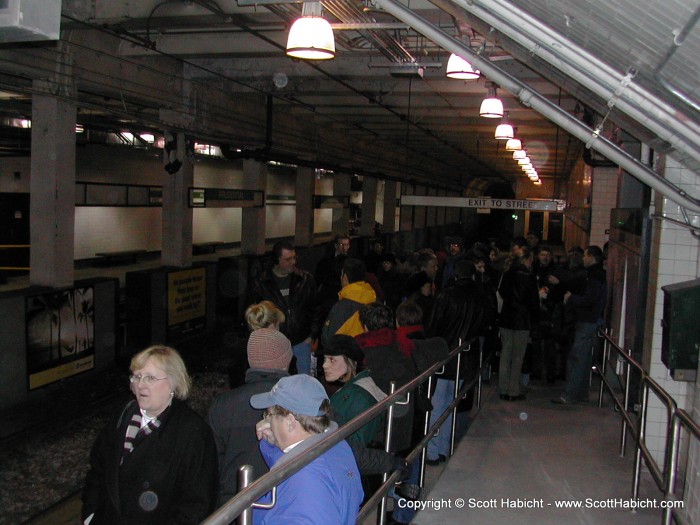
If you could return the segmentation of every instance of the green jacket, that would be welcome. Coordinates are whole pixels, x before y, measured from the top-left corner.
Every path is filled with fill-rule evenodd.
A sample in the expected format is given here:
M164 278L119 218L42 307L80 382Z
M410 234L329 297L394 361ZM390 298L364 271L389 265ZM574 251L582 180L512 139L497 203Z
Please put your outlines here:
M330 397L330 404L333 409L337 423L341 426L373 406L378 402L376 395L381 399L386 396L374 383L370 377L368 371L362 371L344 385ZM358 444L365 447L371 443L382 439L381 432L383 428L384 416L378 416L346 439L351 444ZM370 385L370 389L375 390L375 395L372 394L360 384Z

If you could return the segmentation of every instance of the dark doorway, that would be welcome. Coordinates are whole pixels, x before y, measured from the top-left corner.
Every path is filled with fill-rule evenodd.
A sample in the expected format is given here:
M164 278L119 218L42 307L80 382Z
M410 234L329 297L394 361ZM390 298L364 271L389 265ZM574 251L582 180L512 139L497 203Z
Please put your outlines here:
M548 231L547 243L557 245L562 243L563 235L563 214L559 213L549 212Z
M30 242L29 215L29 193L0 193L0 282L4 282L7 276L24 275L28 273L29 261L29 250L28 246Z
M544 212L530 212L529 217L529 221L527 231L526 233L534 233L540 238L538 239L543 239L544 229Z

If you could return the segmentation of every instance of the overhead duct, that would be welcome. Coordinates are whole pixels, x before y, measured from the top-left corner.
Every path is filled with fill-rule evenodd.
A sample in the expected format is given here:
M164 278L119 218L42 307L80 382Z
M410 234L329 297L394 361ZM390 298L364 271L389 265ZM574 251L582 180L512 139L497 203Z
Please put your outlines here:
M58 40L60 35L61 0L7 0L0 2L0 43Z
M416 64L407 64L403 65L395 65L390 68L390 76L398 78L403 78L422 79L424 74L424 68Z
M690 196L683 190L672 184L612 143L523 83L475 52L468 46L438 28L396 0L376 0L377 4L399 20L408 24L415 30L446 50L464 57L469 57L470 62L487 77L515 95L526 107L530 107L586 144L620 166L633 176L678 204L696 212L700 212L700 201Z

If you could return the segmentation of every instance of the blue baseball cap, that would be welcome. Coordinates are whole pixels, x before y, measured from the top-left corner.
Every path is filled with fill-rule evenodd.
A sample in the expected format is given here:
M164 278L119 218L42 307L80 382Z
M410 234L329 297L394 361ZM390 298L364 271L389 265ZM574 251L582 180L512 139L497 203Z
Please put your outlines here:
M321 409L322 402L328 399L325 390L318 380L306 374L299 374L281 378L273 387L270 392L253 395L250 400L251 407L258 409L265 409L277 405L295 414L311 416L321 416L326 414Z

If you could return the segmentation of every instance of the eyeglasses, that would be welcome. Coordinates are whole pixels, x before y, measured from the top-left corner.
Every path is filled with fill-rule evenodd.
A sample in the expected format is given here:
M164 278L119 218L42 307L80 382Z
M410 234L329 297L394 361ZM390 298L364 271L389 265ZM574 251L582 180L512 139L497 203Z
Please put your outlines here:
M142 382L147 385L152 385L159 381L167 379L168 378L158 378L152 375L133 374L129 376L130 383L135 384Z
M280 415L275 412L272 412L268 409L266 409L263 413L262 418L268 421L273 417L271 416Z

